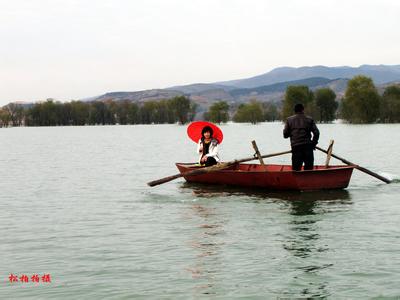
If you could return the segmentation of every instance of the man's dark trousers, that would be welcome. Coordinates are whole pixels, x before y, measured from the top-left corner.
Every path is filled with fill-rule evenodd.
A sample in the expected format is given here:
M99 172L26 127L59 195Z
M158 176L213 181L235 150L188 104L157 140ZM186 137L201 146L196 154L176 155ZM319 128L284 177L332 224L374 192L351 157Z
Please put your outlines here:
M304 163L304 170L311 170L313 169L314 161L314 157L313 153L314 145L312 144L304 144L302 145L292 146L292 169L296 171L300 171L303 163Z

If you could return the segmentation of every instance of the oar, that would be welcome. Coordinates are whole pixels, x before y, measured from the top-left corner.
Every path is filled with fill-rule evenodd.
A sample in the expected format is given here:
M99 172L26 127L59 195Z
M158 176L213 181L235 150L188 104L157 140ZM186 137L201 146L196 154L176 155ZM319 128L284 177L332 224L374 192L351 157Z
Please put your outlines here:
M365 168L351 162L332 153L330 153L331 156L342 161L344 163L348 165L354 166L357 169L378 179L388 184L392 181L380 175ZM329 152L317 146L315 148L327 154Z
M259 158L254 156L252 157L245 158L241 159L238 159L231 161L208 167L200 168L190 171L186 172L183 174L181 173L163 178L149 182L147 184L152 187L161 184L165 183L184 176L190 176L203 174L212 172L224 169L236 164L253 160L257 159ZM281 155L291 153L290 149L289 151L280 152L276 153L268 154L261 156L263 158L267 158Z

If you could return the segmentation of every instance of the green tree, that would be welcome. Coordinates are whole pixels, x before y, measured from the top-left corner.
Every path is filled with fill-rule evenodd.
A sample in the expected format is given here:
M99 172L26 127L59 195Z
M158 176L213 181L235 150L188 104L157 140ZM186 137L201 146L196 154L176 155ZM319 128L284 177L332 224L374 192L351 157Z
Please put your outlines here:
M0 108L0 127L8 127L11 120L11 118L9 112L5 110Z
M400 122L400 86L392 85L393 86L388 86L385 90L382 97L381 108L381 122L390 123L396 123Z
M280 113L276 104L272 103L263 103L264 116L264 120L267 121L273 121L280 120Z
M140 119L142 124L151 124L156 122L156 118L155 117L157 108L157 104L156 101L146 101L140 108Z
M128 124L139 124L141 119L140 120L139 106L135 103L130 103L128 107L127 117L128 119Z
M110 108L110 102L106 103L101 101L95 101L90 103L89 116L89 124L92 125L104 125L115 124L115 117Z
M58 125L57 109L56 104L53 99L48 99L46 102L42 103L42 107L43 125L46 126L54 126Z
M21 126L25 120L25 126L95 125L112 125L118 123L122 125L127 124L151 124L174 123L179 122L183 124L194 119L198 105L185 97L177 97L170 99L147 101L142 106L128 100L116 101L110 98L103 101L96 101L88 102L74 101L63 103L48 99L44 102L36 103L27 109L12 103L0 109L0 126L7 126L11 123L15 126Z
M114 104L114 109L113 109L116 116L116 122L121 125L125 125L128 124L128 118L129 108L130 102L126 100Z
M206 120L217 123L226 123L229 119L229 112L228 114L229 109L229 105L224 101L218 101L210 106L209 110L203 116Z
M90 102L89 119L89 124L92 125L98 125L100 124L105 125L105 123L106 107L104 103L100 101L95 101L91 103Z
M190 99L184 96L177 96L171 99L171 104L176 116L179 123L184 124L188 122L189 120L190 114L192 109Z
M42 104L37 104L39 103L35 104L30 108L28 110L26 116L26 125L29 126L40 126L39 122L40 120L40 111L39 106Z
M261 103L258 102L254 100L247 104L240 104L233 118L234 122L249 122L253 124L264 121L263 111Z
M107 99L105 102L107 109L109 112L109 117L107 125L108 124L117 124L125 125L126 123L126 115L125 111L127 111L123 108L123 104L127 101L125 100L115 101L112 99Z
M10 103L3 107L3 108L8 114L12 124L12 126L21 126L24 118L24 108L20 105L16 103Z
M70 102L66 102L68 103L58 103L57 108L57 113L59 121L59 125L68 126L66 125L71 125L72 121L72 106Z
M89 124L90 104L85 102L79 101L73 101L69 104L71 104L71 124L76 126L78 125L83 126L81 125Z
M196 114L198 108L198 104L194 102L191 102L190 106L190 110L188 115L188 119L191 123L193 121Z
M293 111L295 104L300 103L304 105L305 109L305 113L313 115L313 101L314 97L313 93L308 86L288 86L286 90L283 106L282 113L282 118L285 119L291 115L293 115Z
M316 121L323 122L332 122L335 118L336 111L338 107L338 102L335 101L336 97L335 93L332 89L328 88L323 88L316 90L315 95L316 117Z
M160 100L162 101L158 101L158 103L156 113L157 113L156 118L156 122L160 124L167 123L174 123L172 122L168 122L170 121L170 112L174 112L170 109L170 105L167 103L170 101L166 100ZM173 115L173 114L171 115L172 117Z
M380 97L375 86L371 78L362 75L358 75L351 79L348 83L344 98L342 102L341 115L343 119L351 123L371 123L376 122L380 114Z

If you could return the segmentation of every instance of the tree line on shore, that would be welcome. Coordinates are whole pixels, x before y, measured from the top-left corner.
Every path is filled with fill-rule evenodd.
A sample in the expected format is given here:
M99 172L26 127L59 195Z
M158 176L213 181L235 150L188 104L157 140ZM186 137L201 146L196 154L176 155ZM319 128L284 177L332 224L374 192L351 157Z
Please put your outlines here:
M313 91L307 86L288 86L283 101L278 103L268 102L260 102L254 99L247 103L230 105L225 101L214 102L202 115L203 119L218 123L222 123L231 120L235 122L249 122L255 124L259 122L269 121L284 120L293 113L293 108L296 103L303 103L306 114L310 115L318 122L330 122L335 119L340 118L350 123L395 123L400 122L400 87L395 85L386 87L385 91L380 96L371 78L359 75L349 81L344 97L338 101L335 92L329 88L323 88ZM0 108L0 127L9 126L60 126L77 125L152 124L177 123L184 124L194 120L198 105L185 96L178 96L171 99L147 101L139 104L127 100L115 101L111 100L86 102L74 101L63 103L48 99L47 101L25 106L12 103Z
M178 123L184 124L193 120L198 105L183 96L178 96L171 99L156 101L149 101L142 104L139 104L128 101L115 101L111 100L103 101L92 101L88 102L74 101L63 103L48 99L47 101L36 103L29 107L25 107L12 103L5 106L0 111L0 125L12 124L14 126L51 126L86 125L145 124Z

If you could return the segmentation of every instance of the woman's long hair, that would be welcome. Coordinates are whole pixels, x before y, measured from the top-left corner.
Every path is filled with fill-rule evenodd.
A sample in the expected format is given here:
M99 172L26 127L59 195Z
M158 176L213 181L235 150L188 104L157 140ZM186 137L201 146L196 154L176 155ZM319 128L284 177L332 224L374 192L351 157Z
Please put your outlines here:
M209 126L205 126L202 130L201 134L202 134L201 140L204 144L204 133L206 132L210 132L210 139L214 138L213 137L213 129Z

